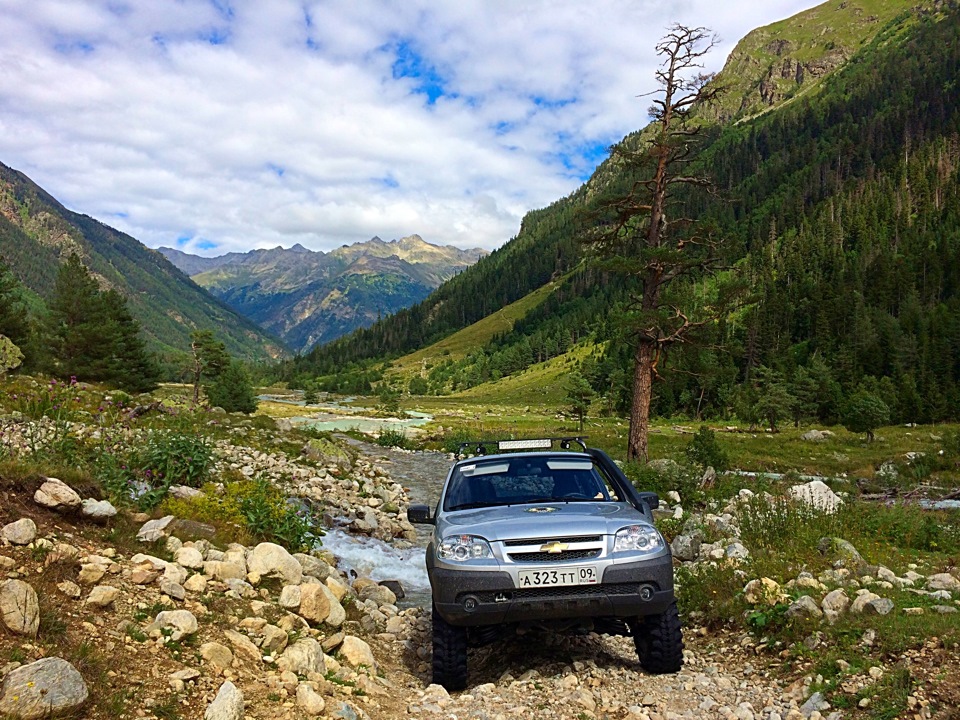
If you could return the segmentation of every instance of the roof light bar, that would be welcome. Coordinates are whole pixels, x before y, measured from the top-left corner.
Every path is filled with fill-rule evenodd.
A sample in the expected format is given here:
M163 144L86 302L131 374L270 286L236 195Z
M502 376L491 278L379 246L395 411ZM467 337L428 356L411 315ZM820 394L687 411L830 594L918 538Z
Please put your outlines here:
M550 449L552 446L552 440L548 438L546 439L507 440L502 440L497 442L497 446L499 450L543 449Z

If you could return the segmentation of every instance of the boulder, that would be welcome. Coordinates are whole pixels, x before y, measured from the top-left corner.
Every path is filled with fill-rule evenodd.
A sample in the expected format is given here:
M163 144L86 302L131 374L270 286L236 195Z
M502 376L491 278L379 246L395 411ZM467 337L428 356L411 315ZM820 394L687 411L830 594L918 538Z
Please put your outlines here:
M828 513L834 513L844 502L826 484L819 480L815 480L807 483L793 486L788 490L788 494L796 500Z
M960 581L950 573L941 573L932 575L927 578L927 589L935 591L960 592Z
M277 544L264 542L258 545L252 550L247 560L247 569L249 573L258 575L262 577L280 577L286 584L297 585L301 583L303 575L303 569L300 563L284 548Z
M244 704L242 692L229 680L222 684L214 700L207 708L204 715L204 720L241 720L244 716Z
M104 522L117 515L117 509L107 500L96 500L89 498L82 500L82 514L95 522Z
M814 600L809 595L803 595L791 604L786 611L786 616L790 618L810 618L817 619L822 617L824 613Z
M845 591L841 589L837 589L832 591L825 596L821 603L821 607L828 622L832 625L845 613L850 606L850 600Z
M258 664L262 662L262 655L259 648L245 635L235 630L228 629L224 631L225 636L233 647L235 656L241 659L249 661Z
M56 657L45 658L13 670L6 676L0 689L0 716L25 720L54 717L74 714L86 703L89 693L81 674L67 661Z
M24 518L6 525L0 530L0 538L14 545L27 545L35 540L37 533L37 527L34 521L29 518Z
M267 624L262 629L260 633L263 638L261 649L265 654L275 655L284 650L288 643L288 637L287 633L275 625Z
M230 668L233 661L233 653L229 648L219 643L213 642L208 642L200 646L200 655L215 671L222 671Z
M866 562L854 546L846 540L836 537L823 537L818 544L818 549L822 555L830 555L836 558L835 566L844 567L854 571L866 566Z
M301 594L298 614L312 624L318 624L326 621L331 611L332 604L340 605L328 588L324 585L313 583L300 586Z
M863 612L867 604L875 600L881 599L880 596L868 591L861 590L857 596L853 601L850 608L851 613L858 614Z
M325 580L331 574L332 570L329 564L314 556L302 553L297 553L292 556L301 564L304 575L314 577L321 580Z
M325 670L324 656L319 642L312 638L303 638L286 648L278 660L277 666L281 673L288 671L297 675L306 676L313 672L323 674Z
M0 583L0 617L7 628L15 633L32 637L36 637L39 627L40 616L38 598L34 588L25 581L13 579Z
M171 611L161 611L156 617L155 622L148 626L148 631L170 629L172 630L171 638L176 641L186 636L196 633L198 629L198 623L196 618L190 611L184 610L173 610Z
M788 596L783 591L780 585L775 581L769 578L765 578L751 580L744 588L744 593L747 603L753 605L775 605L786 600Z
M319 716L325 711L325 700L310 683L300 683L297 688L296 695L296 702L298 707L308 716Z
M282 588L278 602L281 607L295 611L299 608L302 595L301 586L297 585L287 585Z
M172 514L161 518L148 521L141 527L137 534L137 539L141 542L150 543L155 542L168 536L171 534L169 529L175 518Z
M367 667L372 672L376 672L377 666L370 646L363 640L354 636L346 635L339 649L340 655L349 666L356 668L363 666Z
M674 557L680 560L690 562L698 559L702 543L698 534L681 534L676 537L671 544L671 550Z
M184 568L195 569L202 569L204 562L203 554L194 547L181 547L174 555L175 562Z
M84 604L92 605L96 607L104 608L113 604L119 594L119 590L115 587L104 585L99 585L94 587Z
M43 506L59 511L78 509L81 505L82 499L74 490L57 478L48 478L34 494L34 501Z
M202 575L198 574L194 574L182 585L185 591L193 593L202 593L206 591L207 583L207 579Z
M894 608L894 602L887 598L878 597L867 602L863 607L863 614L888 615Z

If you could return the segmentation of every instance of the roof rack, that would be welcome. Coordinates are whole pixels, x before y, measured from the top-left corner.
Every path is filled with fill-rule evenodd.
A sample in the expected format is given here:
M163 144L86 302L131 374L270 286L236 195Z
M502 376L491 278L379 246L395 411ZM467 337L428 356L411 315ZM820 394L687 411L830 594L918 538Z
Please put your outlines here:
M588 449L585 443L586 436L572 436L570 437L560 437L525 439L475 440L460 443L456 456L460 458L470 455L477 456L487 455L491 448L499 452L519 452L552 449L555 443L563 450L569 450L572 442L578 444L584 452Z

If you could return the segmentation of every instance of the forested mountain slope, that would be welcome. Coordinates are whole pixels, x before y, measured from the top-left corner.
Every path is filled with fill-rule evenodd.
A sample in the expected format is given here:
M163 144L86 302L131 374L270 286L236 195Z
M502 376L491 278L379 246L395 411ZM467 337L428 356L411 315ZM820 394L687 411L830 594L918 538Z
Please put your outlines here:
M50 299L60 262L75 252L96 276L101 285L117 290L127 299L130 312L140 323L151 348L166 354L189 352L191 332L196 329L212 329L234 355L253 360L264 360L279 356L284 349L281 344L194 283L162 256L131 237L87 216L70 211L20 172L0 164L0 253L16 277L39 298Z
M232 253L216 258L201 258L164 247L159 250L198 283L248 318L279 337L295 350L308 349L318 342L327 342L422 300L444 281L473 264L487 253L481 249L462 250L453 246L437 246L414 235L386 243L377 236L365 242L342 246L329 252L311 251L299 245L289 248L258 249L245 253Z
M712 225L724 242L727 262L748 276L757 301L708 330L701 342L669 357L657 397L656 411L749 415L757 396L789 388L782 414L835 419L843 396L862 386L883 395L897 420L924 421L956 416L960 375L960 188L960 121L957 80L960 75L960 16L955 3L937 3L938 12L916 9L894 16L816 89L759 116L707 129L696 165L715 179L720 196L689 196L683 211ZM423 304L303 359L290 373L323 373L334 365L405 352L472 321L581 262L575 211L590 195L583 190L527 217L517 239L441 288ZM505 335L463 361L432 369L434 391L449 391L518 370L587 336L600 343L619 337L618 310L626 294L601 274L580 269L567 284ZM584 373L614 404L625 401L627 360L612 342L611 349L585 362ZM623 181L608 162L586 188Z

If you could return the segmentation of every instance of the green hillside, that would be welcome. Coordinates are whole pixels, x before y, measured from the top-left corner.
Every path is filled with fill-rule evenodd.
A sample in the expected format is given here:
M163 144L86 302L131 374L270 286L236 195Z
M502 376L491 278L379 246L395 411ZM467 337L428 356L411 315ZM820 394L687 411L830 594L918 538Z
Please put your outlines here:
M929 421L955 417L960 394L960 218L957 214L960 117L956 84L960 64L959 13L900 12L901 2L882 3L888 21L869 24L877 31L817 87L752 119L707 128L693 169L713 176L721 196L690 195L678 211L710 224L724 240L727 261L751 283L755 302L702 334L699 341L666 358L654 408L661 414L746 415L756 395L781 385L802 401L786 412L835 422L844 398L860 386L880 395L890 407L893 421ZM527 217L517 238L411 310L310 354L291 369L292 378L407 353L485 317L580 263L578 211L598 190L627 182L608 161L584 189ZM519 372L584 340L612 350L589 356L582 366L595 388L621 407L630 399L625 372L630 366L617 317L628 295L603 273L580 269L507 333L492 339L431 383L430 392L458 391ZM796 18L763 31L768 37L800 31ZM816 10L864 12L863 5L829 3ZM703 291L694 281L686 294ZM642 142L639 132L627 141Z
M22 173L0 164L0 253L16 276L36 297L46 299L51 296L60 261L71 253L77 253L103 286L118 290L127 299L130 311L140 323L150 347L166 355L187 352L190 344L189 335L194 329L212 329L234 355L252 360L265 360L277 357L285 350L280 343L195 284L158 253L147 248L135 239L89 217L69 211Z

